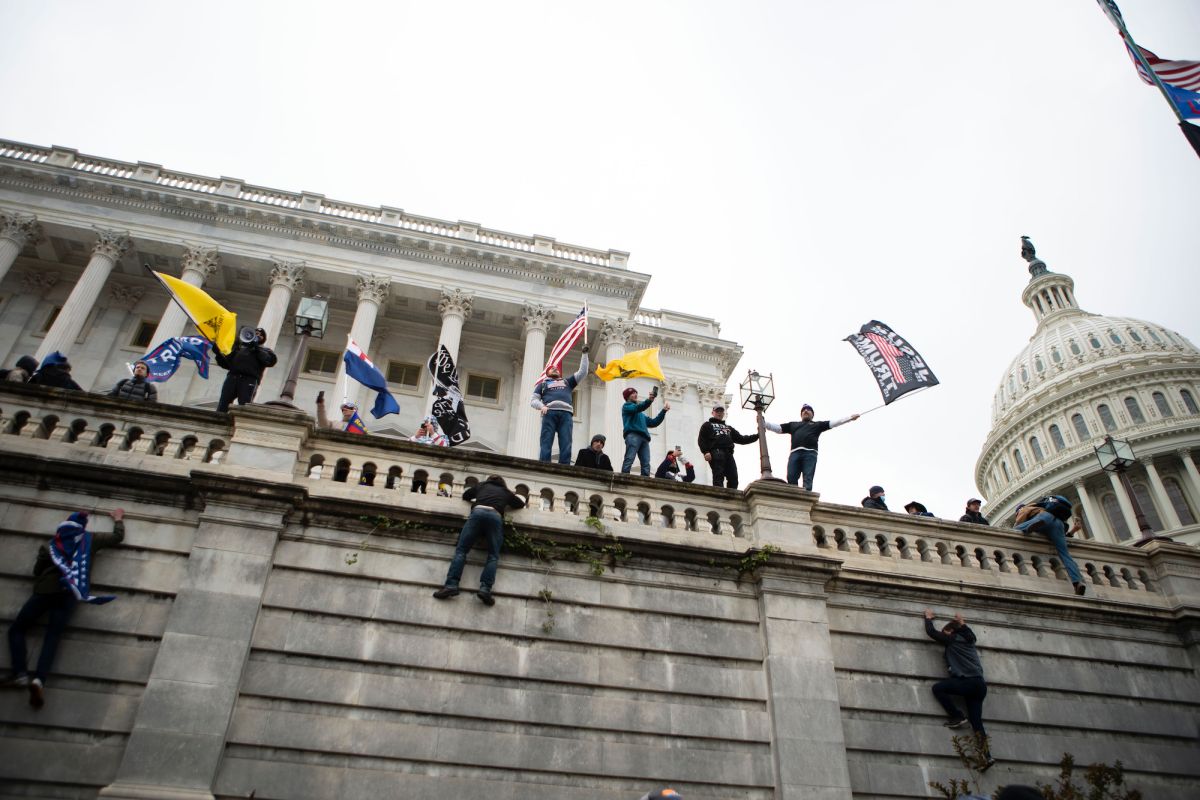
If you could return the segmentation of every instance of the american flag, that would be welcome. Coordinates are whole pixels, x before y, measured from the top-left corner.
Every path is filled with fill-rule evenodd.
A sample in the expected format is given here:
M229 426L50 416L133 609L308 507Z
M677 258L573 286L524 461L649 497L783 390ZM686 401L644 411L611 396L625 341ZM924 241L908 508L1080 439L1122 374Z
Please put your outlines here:
M554 367L561 372L563 360L574 345L584 334L587 328L587 309L585 305L576 317L567 327L557 341L552 349L549 357L543 370L536 380L535 385L546 379L549 368Z
M1200 92L1200 61L1183 61L1162 59L1150 51L1134 44L1160 80L1167 85L1193 92ZM1127 48L1142 81L1153 86L1154 81L1127 44Z
M908 365L907 359L901 351L887 339L876 333L868 332L863 334L875 344L879 352L889 367L896 382L900 384L907 383L911 376L911 369L907 369Z

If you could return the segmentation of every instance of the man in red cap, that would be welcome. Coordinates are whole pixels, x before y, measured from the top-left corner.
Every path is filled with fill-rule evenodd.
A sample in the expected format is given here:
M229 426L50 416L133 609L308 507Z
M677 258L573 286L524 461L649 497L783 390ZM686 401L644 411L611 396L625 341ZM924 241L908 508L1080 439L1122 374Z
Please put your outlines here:
M624 475L630 473L635 456L639 459L641 476L649 477L651 468L649 443L650 439L649 428L656 427L661 424L670 408L669 402L664 402L664 407L656 417L650 418L643 412L651 406L657 396L657 386L651 388L649 396L645 401L639 402L637 389L631 387L624 390L623 397L625 401L622 408L623 432L626 448L621 471Z

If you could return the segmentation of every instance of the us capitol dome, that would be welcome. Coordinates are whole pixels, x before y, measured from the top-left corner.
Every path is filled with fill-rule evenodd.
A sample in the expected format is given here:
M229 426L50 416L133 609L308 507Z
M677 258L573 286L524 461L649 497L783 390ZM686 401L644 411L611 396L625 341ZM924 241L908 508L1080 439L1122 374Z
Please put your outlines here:
M1103 471L1094 449L1109 436L1130 442L1138 461L1127 472L1136 500L1152 530L1188 544L1200 545L1200 472L1195 461L1200 452L1200 351L1180 334L1148 321L1094 314L1079 308L1071 276L1050 272L1026 237L1021 255L1029 262L1030 280L1022 294L1022 302L1033 311L1037 324L1031 339L1006 368L994 396L991 429L976 464L976 485L988 502L984 512L994 525L1011 525L1018 505L1049 494L1064 494L1082 513L1085 537L1107 542L1135 542L1141 537L1134 509L1117 473Z

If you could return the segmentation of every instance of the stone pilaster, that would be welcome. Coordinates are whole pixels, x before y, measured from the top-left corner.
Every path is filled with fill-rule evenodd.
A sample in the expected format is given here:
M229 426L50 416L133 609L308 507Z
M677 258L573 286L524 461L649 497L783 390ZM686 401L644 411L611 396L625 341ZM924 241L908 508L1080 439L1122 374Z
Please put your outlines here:
M518 402L514 412L516 428L514 456L536 459L539 447L541 420L540 414L529 406L529 399L537 379L545 365L546 334L554 316L553 308L536 305L526 305L522 312L525 340L524 352L518 387Z
M444 344L457 365L458 359L458 353L463 325L472 312L474 296L459 289L444 289L438 304L438 309L442 319L442 325L439 337L439 347Z
M304 262L278 260L273 263L270 275L270 293L259 319L258 326L266 331L266 347L276 349L279 335L286 318L293 293L302 288L305 271Z
M606 448L616 470L620 468L619 462L624 454L624 445L622 431L621 407L623 403L622 392L627 387L624 381L611 380L605 384L604 420L603 428L607 438ZM603 320L599 337L603 350L605 363L624 356L633 338L635 323L630 319Z
M188 248L182 259L181 281L200 288L219 268L219 254L216 248L194 245ZM188 321L187 316L174 300L168 300L152 339L153 347L167 339L180 336L183 332Z
M1157 470L1153 459L1149 457L1142 458L1142 464L1146 471L1154 501L1158 504L1160 511L1159 516L1168 531L1182 527L1182 523L1167 494L1165 487Z
M1131 502L1119 477L1115 472L1107 472L1115 496L1120 507L1124 519L1133 539L1138 539L1141 534Z
M1200 473L1194 460L1191 450L1185 448L1177 451L1176 453L1184 467L1186 475L1186 483L1191 490L1192 508L1200 508Z
M1074 486L1083 508L1084 514L1092 536L1097 541L1109 543L1116 543L1116 538L1109 525L1107 518L1102 511L1095 506L1083 482L1078 480Z
M7 365L12 364L19 355L24 355L24 351L17 353L18 341L30 331L31 327L35 324L34 315L40 305L45 294L56 285L60 275L56 272L45 272L29 270L17 273L16 278L20 283L21 290L6 302L4 315L0 315L0 363Z
M119 259L132 243L127 232L98 229L98 240L92 251L92 257L38 350L36 356L40 360L54 351L60 351L70 357L70 350L78 337L109 276Z
M380 307L385 304L390 292L391 281L390 276L366 273L358 273L357 278L357 295L358 301L354 318L351 326L350 337L362 350L369 355L375 332L375 327ZM356 382L348 382L345 378L345 366L340 363L337 371L335 387L335 392L343 392L350 402L360 403L363 387Z
M40 224L35 216L4 212L0 212L0 281L1 283L22 249L31 241L36 242L42 235Z

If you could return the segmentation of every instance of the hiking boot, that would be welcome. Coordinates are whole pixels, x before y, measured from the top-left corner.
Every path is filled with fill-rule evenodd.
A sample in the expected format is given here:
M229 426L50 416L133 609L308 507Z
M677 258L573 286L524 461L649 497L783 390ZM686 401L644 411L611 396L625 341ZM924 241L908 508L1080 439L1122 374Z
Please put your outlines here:
M451 598L457 596L461 591L456 587L445 586L433 593L433 597L440 600Z
M44 705L44 696L43 683L40 679L36 678L28 683L28 689L30 697L29 702L34 709L41 709Z
M490 607L495 604L495 600L490 590L481 589L477 593L477 598L485 605Z
M1085 595L1086 591L1086 584L1082 582L1077 582L1073 584L1075 593L1077 596L1081 596Z
M968 723L968 719L965 717L949 720L943 723L946 728L960 728Z

